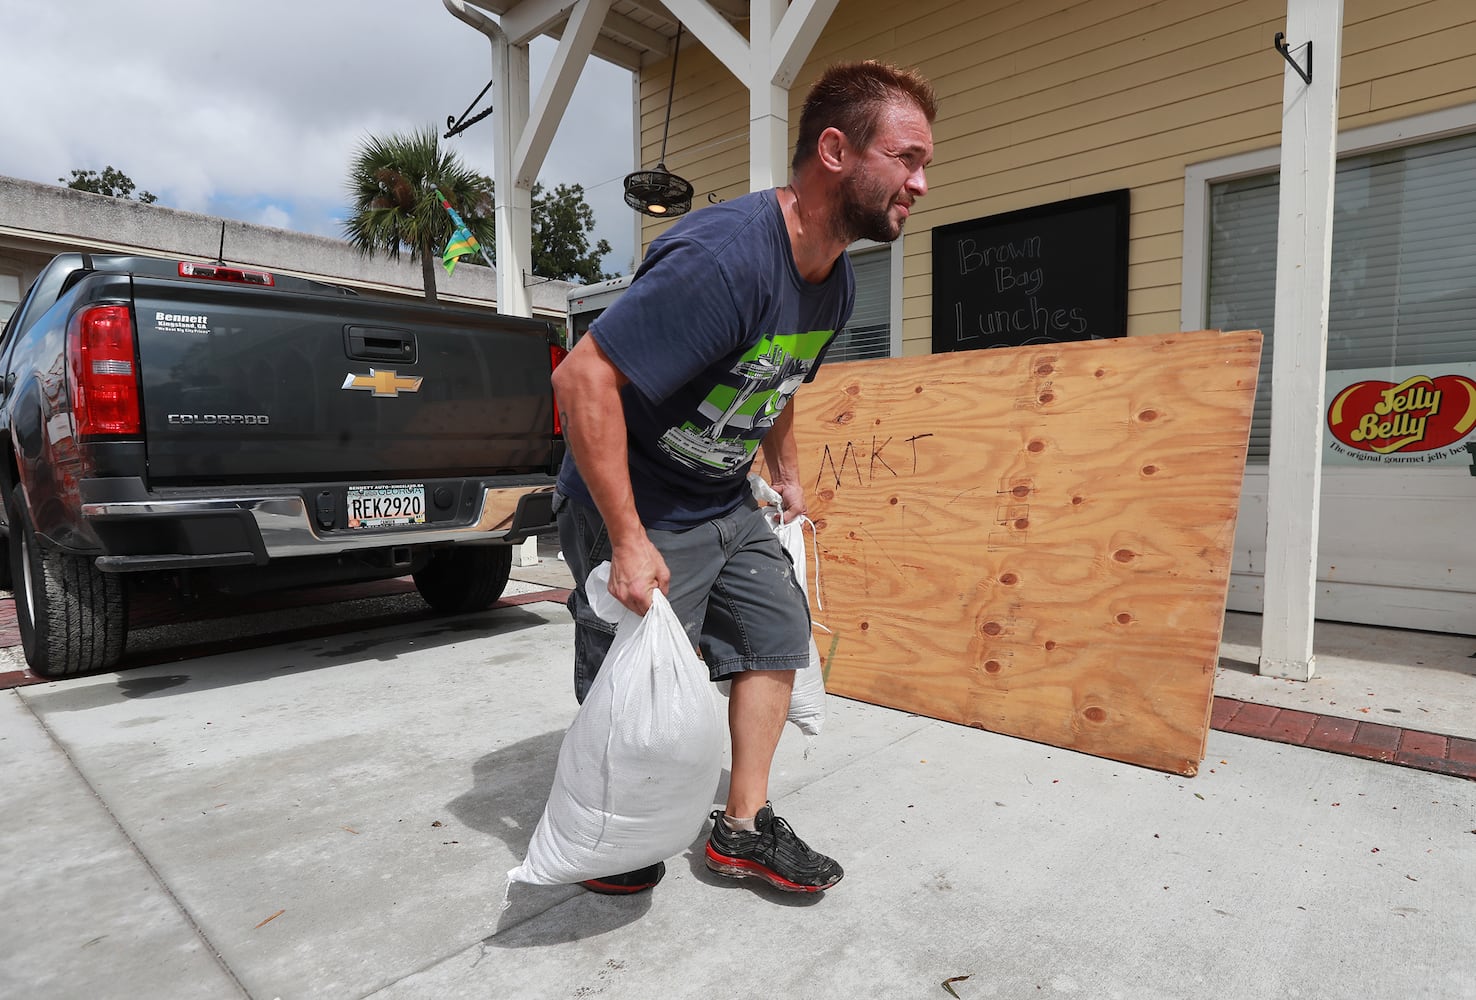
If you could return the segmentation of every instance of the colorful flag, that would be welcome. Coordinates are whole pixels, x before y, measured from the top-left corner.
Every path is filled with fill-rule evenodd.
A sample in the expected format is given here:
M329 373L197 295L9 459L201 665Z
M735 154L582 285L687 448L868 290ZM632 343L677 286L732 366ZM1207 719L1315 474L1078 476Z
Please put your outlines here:
M468 254L480 252L480 245L461 218L437 187L435 193L455 224L456 228L443 254L443 264L448 274L454 273L454 268L459 257Z
M443 254L443 264L448 274L454 273L454 268L459 257L463 255L479 252L480 247L478 242L468 229L462 224L453 234Z

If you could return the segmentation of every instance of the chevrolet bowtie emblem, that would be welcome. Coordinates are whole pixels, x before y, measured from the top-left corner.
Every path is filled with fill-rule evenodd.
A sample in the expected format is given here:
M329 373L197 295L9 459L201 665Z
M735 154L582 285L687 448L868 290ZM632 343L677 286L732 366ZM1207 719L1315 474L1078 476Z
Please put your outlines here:
M351 389L370 390L375 397L395 397L401 392L418 392L422 382L422 377L400 377L395 370L379 370L371 368L369 375L360 375L350 374L346 376L341 388L346 390Z

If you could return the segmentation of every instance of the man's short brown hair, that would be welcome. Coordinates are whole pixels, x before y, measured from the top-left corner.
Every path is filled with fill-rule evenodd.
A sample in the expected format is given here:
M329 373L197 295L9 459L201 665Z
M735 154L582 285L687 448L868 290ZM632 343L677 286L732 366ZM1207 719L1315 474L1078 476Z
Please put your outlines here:
M883 106L898 99L910 100L932 123L936 116L937 104L932 84L918 72L871 60L830 66L812 87L804 102L792 165L796 170L817 153L819 137L826 128L836 127L857 150L866 150L874 136Z

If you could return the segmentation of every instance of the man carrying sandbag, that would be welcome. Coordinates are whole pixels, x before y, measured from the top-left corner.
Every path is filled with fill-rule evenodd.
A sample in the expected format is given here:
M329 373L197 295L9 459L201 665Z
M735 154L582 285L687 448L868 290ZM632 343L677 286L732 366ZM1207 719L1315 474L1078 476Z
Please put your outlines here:
M575 620L575 690L581 703L609 648L614 628L593 614L584 586L591 569L610 561L609 594L644 616L654 588L664 592L714 680L732 679L729 708L732 760L727 809L715 813L705 856L710 870L731 877L755 876L787 891L820 892L841 880L842 866L807 845L768 804L769 773L788 710L795 670L809 663L810 625L807 597L798 587L783 549L753 500L746 478L760 443L787 519L807 512L789 402L801 383L811 379L830 341L850 318L855 283L845 248L857 239L891 242L899 236L913 202L925 194L936 105L931 85L916 72L869 61L830 67L805 98L789 186L744 195L694 212L652 243L628 291L604 312L553 375L568 449L555 502L563 551L577 584L568 603ZM665 864L582 882L591 891L623 894L648 890L664 876Z

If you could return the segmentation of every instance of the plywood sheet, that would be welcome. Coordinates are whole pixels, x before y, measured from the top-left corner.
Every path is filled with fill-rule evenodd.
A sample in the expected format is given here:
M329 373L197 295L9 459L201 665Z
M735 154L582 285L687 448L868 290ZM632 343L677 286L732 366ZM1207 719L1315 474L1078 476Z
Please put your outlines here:
M819 573L810 572L815 618L834 634L817 633L832 693L1166 771L1193 775L1203 757L1261 343L1260 333L1209 331L885 360L825 367L796 400L796 433L819 554Z

